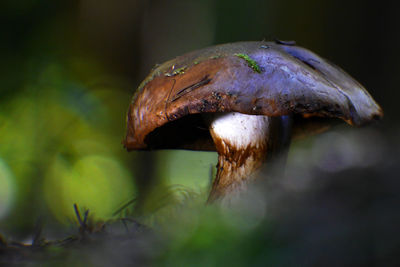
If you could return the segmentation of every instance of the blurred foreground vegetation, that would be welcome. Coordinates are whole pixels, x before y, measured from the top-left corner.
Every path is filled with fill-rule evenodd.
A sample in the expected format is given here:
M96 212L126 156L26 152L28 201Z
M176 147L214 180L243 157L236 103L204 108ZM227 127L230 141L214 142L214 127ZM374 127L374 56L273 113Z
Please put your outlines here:
M266 180L262 180L241 196L232 200L229 206L219 205L204 205L204 197L189 191L174 191L182 197L177 201L159 200L159 209L141 216L127 217L99 222L82 208L71 229L58 240L45 239L49 232L46 228L35 236L32 247L4 240L0 245L0 262L51 264L56 265L61 263L100 266L123 266L132 264L158 266L263 266L267 265L280 266L397 266L399 262L398 255L400 243L398 227L400 217L398 212L400 185L398 178L400 147L391 145L396 136L383 136L371 128L355 133L342 130L322 135L312 144L305 144L291 154L286 175ZM359 151L349 157L349 151Z

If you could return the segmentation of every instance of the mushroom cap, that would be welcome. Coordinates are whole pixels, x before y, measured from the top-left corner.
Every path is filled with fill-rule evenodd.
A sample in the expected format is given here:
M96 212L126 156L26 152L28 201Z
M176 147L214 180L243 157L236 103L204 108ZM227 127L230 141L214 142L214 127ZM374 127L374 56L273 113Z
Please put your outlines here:
M359 83L338 67L308 50L290 43L278 41L275 42L237 42L209 47L180 56L155 67L139 87L130 104L127 119L127 134L123 144L128 150L139 149L174 148L205 150L215 150L214 146L201 114L219 112L238 112L247 114L273 116L292 115L301 118L317 118L318 124L311 123L316 131L325 125L320 123L324 121L329 124L331 120L321 118L339 118L352 125L359 126L382 117L382 110L365 89Z

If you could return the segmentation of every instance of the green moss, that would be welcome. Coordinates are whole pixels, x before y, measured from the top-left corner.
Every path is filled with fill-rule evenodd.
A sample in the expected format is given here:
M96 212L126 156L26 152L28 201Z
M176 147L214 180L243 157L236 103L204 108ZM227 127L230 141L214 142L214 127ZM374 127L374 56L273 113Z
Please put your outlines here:
M182 67L180 68L179 68L173 71L173 75L183 74L185 71L186 67Z
M245 60L246 60L247 63L249 67L251 67L255 72L260 73L261 73L261 69L255 60L251 59L247 54L237 53L238 54L233 54L236 56Z
M167 73L164 75L169 77L171 76L175 76L180 74L184 74L185 72L186 66L179 68L175 70L171 73Z

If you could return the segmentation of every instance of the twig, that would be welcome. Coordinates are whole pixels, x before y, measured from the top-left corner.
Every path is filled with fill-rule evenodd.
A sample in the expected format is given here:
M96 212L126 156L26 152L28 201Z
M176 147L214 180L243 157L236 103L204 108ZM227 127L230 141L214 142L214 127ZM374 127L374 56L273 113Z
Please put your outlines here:
M42 237L43 223L42 218L39 218L37 221L35 228L35 233L32 242L31 246L39 246L41 245Z
M89 210L87 210L85 211L83 221L81 215L78 208L77 204L74 204L74 208L76 216L80 225L80 229L79 229L81 234L84 235L88 228L87 225Z

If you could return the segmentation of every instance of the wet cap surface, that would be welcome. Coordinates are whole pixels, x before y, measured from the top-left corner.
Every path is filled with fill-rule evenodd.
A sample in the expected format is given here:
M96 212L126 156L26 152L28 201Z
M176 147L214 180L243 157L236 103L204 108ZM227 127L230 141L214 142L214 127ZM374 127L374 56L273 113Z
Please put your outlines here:
M128 113L127 135L124 144L127 149L178 148L213 150L212 142L209 137L208 130L202 121L200 114L218 112L238 112L247 114L273 116L299 115L303 118L320 117L341 119L352 125L360 126L382 117L382 111L365 89L356 81L341 69L310 51L290 43L280 42L244 42L219 45L192 52L166 62L156 67L142 83L132 100Z

